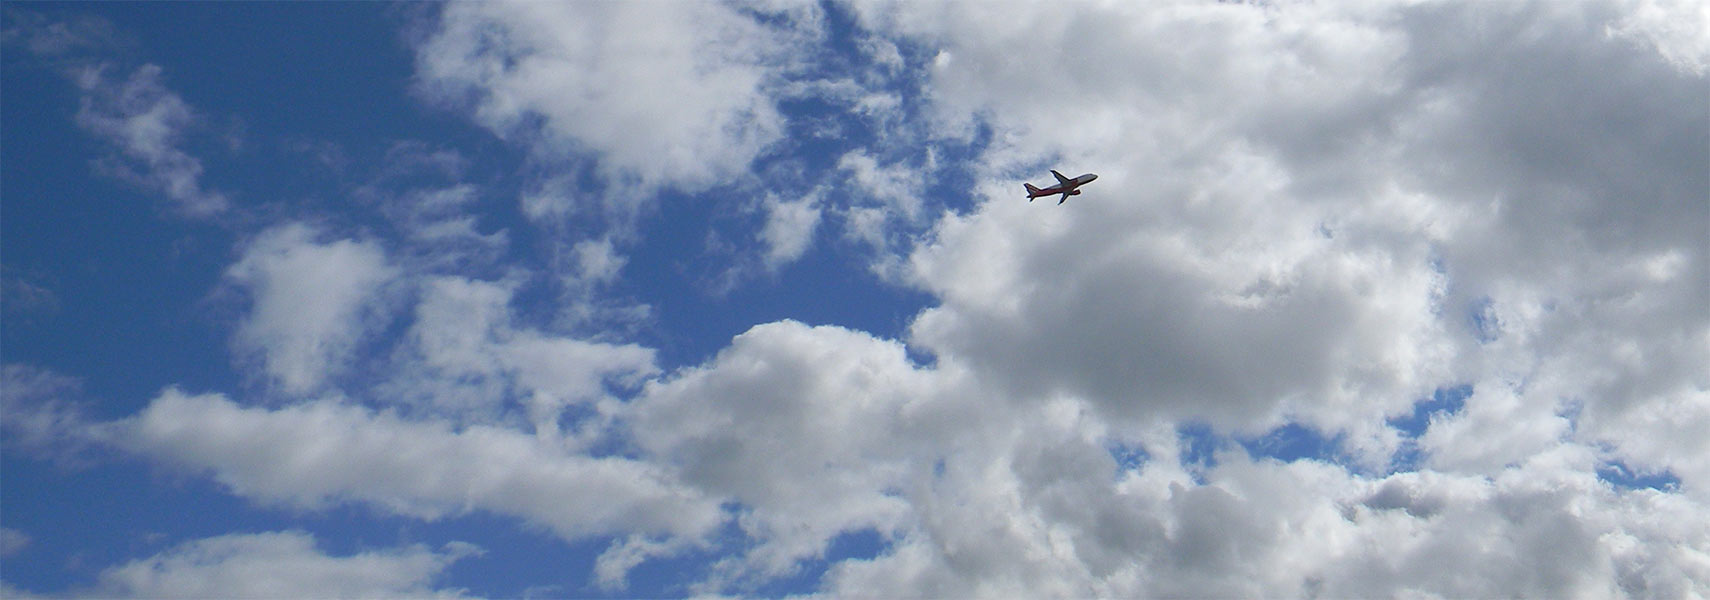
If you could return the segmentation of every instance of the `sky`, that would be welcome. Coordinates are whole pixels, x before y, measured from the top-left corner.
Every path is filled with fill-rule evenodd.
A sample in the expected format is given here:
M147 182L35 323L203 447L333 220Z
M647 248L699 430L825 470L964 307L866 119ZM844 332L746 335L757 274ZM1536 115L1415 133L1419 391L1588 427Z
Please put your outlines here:
M1196 2L682 2L375 3L5 3L0 112L0 594L9 597L1459 597L1710 597L1710 172L1710 8L1691 0ZM1051 170L1100 175L1066 203L1026 200L1022 183L1051 184Z

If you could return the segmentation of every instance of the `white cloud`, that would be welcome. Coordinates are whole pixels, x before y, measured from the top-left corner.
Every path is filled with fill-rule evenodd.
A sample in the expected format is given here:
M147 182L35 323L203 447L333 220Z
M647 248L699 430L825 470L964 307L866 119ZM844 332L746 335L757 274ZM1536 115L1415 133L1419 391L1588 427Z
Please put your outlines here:
M569 406L592 405L607 396L607 385L631 388L658 371L652 350L633 344L613 344L554 334L514 322L516 313L510 305L516 282L488 282L452 277L426 279L413 323L396 357L397 375L379 390L379 396L393 402L424 407L435 416L486 422L501 421L509 402L522 403L537 434L557 436L563 411Z
M911 366L901 345L837 327L811 327L789 321L760 325L741 335L711 363L648 386L623 414L639 445L685 482L720 497L730 497L752 510L737 520L742 529L762 542L743 558L753 570L771 577L788 572L797 560L818 556L841 531L873 528L886 533L899 528L910 509L907 500L897 493L942 444L948 444L956 424L949 402L935 393L941 379Z
M102 170L150 190L162 193L175 203L177 212L192 218L208 218L227 210L229 202L221 192L204 189L201 180L203 169L201 161L180 149L185 134L199 119L180 96L165 87L160 66L149 64L139 68L123 81L116 80L108 73L114 69L109 65L86 67L75 75L77 86L85 92L76 119L79 125L117 147L118 155L98 163Z
M1702 81L1603 29L1624 18L1617 5L1127 5L993 11L965 5L862 6L866 26L941 47L928 87L939 132L948 135L977 120L992 128L995 141L976 167L990 182L975 190L986 202L972 215L947 217L911 257L916 282L943 301L915 321L911 338L934 352L961 357L1021 390L1085 395L1114 416L1204 417L1224 426L1262 427L1286 416L1349 433L1376 456L1396 448L1381 421L1440 386L1469 382L1525 382L1527 413L1548 420L1561 399L1584 405L1579 436L1620 443L1600 423L1639 406L1692 402L1710 389L1704 260L1706 128ZM1105 175L1064 211L1016 203L1014 174L1048 161ZM1499 341L1480 343L1467 316L1486 300L1502 326Z
M642 377L656 373L653 350L634 345L615 345L523 332L510 339L497 350L505 366L514 375L518 388L530 391L525 400L538 432L555 432L560 415L566 406L586 403L605 396L605 382L636 385Z
M855 191L864 196L855 203L860 205L877 204L886 208L887 212L896 213L901 220L911 220L920 217L926 177L902 164L882 165L866 151L857 149L846 154L838 161L838 169L849 172Z
M471 545L453 542L438 552L419 545L383 550L372 550L348 556L332 556L317 550L314 537L298 530L255 534L232 534L186 542L157 555L103 570L94 594L102 597L257 598L392 598L461 597L461 591L429 587L452 562L481 552Z
M608 533L636 532L693 537L703 535L720 521L719 507L700 493L674 484L655 466L618 457L596 458L578 454L549 441L506 428L474 425L455 430L445 421L411 421L328 400L271 410L242 407L219 395L192 396L171 388L153 400L139 415L110 424L117 444L157 460L197 472L209 472L235 494L264 503L314 509L342 502L360 502L403 515L432 519L479 510L517 517L569 539Z
M1064 398L1042 403L1016 403L1002 385L992 386L944 359L932 370L911 365L900 345L848 330L783 322L754 327L708 364L648 387L625 416L642 448L685 482L740 503L737 524L756 544L719 564L700 592L741 591L822 553L839 534L872 528L888 545L878 556L833 564L821 591L835 597L1068 595L1142 597L1193 595L1359 597L1411 594L1428 597L1666 595L1704 593L1710 544L1710 522L1698 516L1704 506L1681 494L1615 488L1597 478L1598 451L1591 445L1546 439L1512 463L1369 477L1320 461L1249 460L1239 449L1221 450L1199 484L1182 467L1169 422L1132 436L1114 428L1085 402ZM623 571L652 556L681 550L641 537L614 544L600 560L600 581L619 588ZM1139 467L1122 467L1109 452L1118 441L1138 445L1150 455Z
M1456 414L1434 420L1418 442L1428 452L1432 468L1451 472L1486 473L1500 471L1505 465L1524 460L1556 446L1571 432L1572 422L1563 414L1568 407L1546 402L1516 392L1510 387L1497 384L1480 384L1466 401L1466 409Z
M1322 236L1315 225L1314 210L1268 193L1267 165L1225 165L1228 181L1213 181L1176 216L1119 202L1081 202L1071 212L1024 202L995 203L979 214L940 221L936 242L919 248L910 261L916 278L944 302L916 318L910 335L927 349L974 362L1023 396L1047 397L1059 392L1092 399L1109 416L1126 420L1203 417L1225 427L1264 427L1290 409L1368 419L1405 408L1439 384L1448 348L1444 326L1434 319L1435 299L1444 284L1422 246L1371 250ZM1115 176L1111 186L1119 190L1126 178Z
M1650 45L1671 62L1698 75L1704 75L1710 68L1710 9L1690 0L1637 0L1625 4L1625 14L1609 28L1611 34L1639 39Z
M289 394L306 394L317 390L348 367L353 352L366 335L381 325L385 316L387 288L399 274L377 242L347 239L321 243L322 233L309 224L293 223L266 230L247 246L241 259L226 271L227 280L247 293L252 305L236 331L234 343L242 352L260 354L266 371Z
M433 98L472 110L476 121L503 136L526 140L550 156L592 154L598 159L600 172L609 182L700 189L740 173L783 134L783 120L766 89L778 76L799 27L813 27L810 17L782 10L783 25L764 24L747 11L723 4L663 5L643 3L479 3L446 5L430 35L416 47L421 88ZM775 13L756 6L754 12Z
M878 259L871 269L888 280L901 279L902 262L897 255L919 240L931 222L942 210L943 201L934 198L929 189L938 166L935 153L929 148L922 163L916 165L904 160L883 162L865 149L855 149L840 156L837 166L839 176L845 177L850 204L837 209L843 218L845 237L865 245L877 253ZM925 140L911 139L910 147Z
M1184 420L1252 433L1290 420L1321 428L1378 473L1401 446L1387 420L1439 387L1474 383L1464 411L1436 419L1422 439L1426 480L1477 493L1437 501L1453 519L1335 517L1349 501L1306 501L1328 490L1357 490L1378 483L1302 464L1253 467L1279 487L1244 493L1229 478L1239 464L1210 470L1213 488L1136 481L1117 485L1124 492L1179 497L1178 505L1123 497L1128 511L1080 517L1047 509L1044 474L993 478L1004 466L968 467L954 505L973 514L926 514L935 503L910 497L928 535L908 534L878 561L835 567L833 594L1030 595L1581 595L1702 593L1705 518L1689 516L1704 497L1704 407L1710 398L1710 270L1705 267L1707 123L1703 77L1604 32L1630 20L1619 4L1473 5L1131 5L1047 7L916 4L860 6L865 26L940 49L928 89L936 135L955 136L987 125L996 141L978 161L980 206L971 214L946 216L909 257L914 282L941 300L913 322L909 340L994 386L1019 420L1058 402L1084 403L1112 439L1130 439ZM1101 179L1060 211L1020 201L1015 176L1042 173L1041 163L1102 173ZM1595 473L1612 456L1681 477L1681 493L1611 490ZM1058 470L1087 512L1100 506L1099 468L1074 469L1073 456L1104 464L1089 447L1044 461L1037 474ZM1662 513L1685 519L1681 534L1653 526ZM1080 531L1126 531L1127 546ZM1148 564L1151 571L1100 570L1099 564ZM1201 570L1168 557L1198 555ZM1664 550L1639 556L1631 550L1647 543ZM1269 505L1298 495L1296 508Z
M821 213L817 192L808 197L793 201L787 201L770 194L763 203L766 214L766 221L759 234L759 238L764 247L763 261L769 270L775 270L801 257L810 247L821 218Z
M645 536L633 535L626 538L614 541L611 546L597 557L594 569L594 581L601 589L609 591L620 591L628 587L627 576L629 570L651 558L676 554L684 549L685 545L680 538L663 541L650 539Z
M605 238L598 240L584 240L575 244L572 250L579 280L590 282L608 282L615 279L626 262L624 257L615 252L611 238Z
M1252 462L1229 454L1201 486L1183 480L1173 465L1153 463L1110 481L1113 463L1098 447L1035 428L1036 443L1022 442L1008 464L967 473L952 465L941 487L957 494L934 503L916 499L924 524L872 561L850 561L832 567L825 592L835 596L1003 596L1047 594L1126 597L1195 596L1415 596L1430 597L1668 595L1703 593L1709 531L1693 513L1702 508L1680 496L1646 491L1616 493L1577 466L1558 464L1563 455L1584 462L1586 449L1564 447L1491 477L1411 473L1369 481L1322 462ZM1668 527L1677 518L1687 527Z

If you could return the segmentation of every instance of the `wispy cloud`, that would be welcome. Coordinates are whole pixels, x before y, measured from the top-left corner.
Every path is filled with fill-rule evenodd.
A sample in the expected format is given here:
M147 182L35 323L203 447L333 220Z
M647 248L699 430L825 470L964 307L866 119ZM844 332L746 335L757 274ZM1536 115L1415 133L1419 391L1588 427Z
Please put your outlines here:
M64 465L74 466L86 464L91 460L90 454L102 441L87 413L81 381L50 370L23 364L6 364L0 370L0 432L4 432L4 447L13 452L43 456Z
M137 416L116 424L115 443L181 468L210 473L237 494L259 502L313 509L344 502L358 502L401 515L434 519L480 510L519 517L572 540L603 533L636 531L697 537L705 534L720 521L718 506L701 493L664 478L656 466L619 457L598 458L567 452L565 448L514 429L475 425L455 432L446 421L417 422L332 401L320 401L273 410L242 406L220 395L191 395L168 389Z
M144 64L131 70L111 58L132 44L104 18L87 15L55 17L11 6L5 12L7 26L0 38L8 47L20 47L41 64L61 73L81 91L75 121L83 130L104 142L110 150L94 163L97 173L122 179L146 191L166 196L176 214L193 219L210 219L226 211L231 204L224 193L204 186L202 161L184 150L187 138L204 125L202 116L166 84L163 68L156 64Z
M186 132L197 124L198 116L184 100L165 86L160 66L150 64L140 67L122 79L114 76L115 66L102 64L82 68L75 76L76 85L85 93L75 120L86 130L114 146L116 153L97 163L98 171L126 180L146 190L163 194L174 203L176 212L191 218L211 218L229 208L229 201L223 193L205 188L202 183L203 169L201 161L180 148Z
M459 590L429 587L452 563L481 552L469 544L453 543L438 551L422 546L370 550L346 556L328 555L317 548L315 537L300 530L262 533L224 535L183 543L153 556L102 570L95 595L114 597L195 597L262 598L296 597L447 598L464 596Z

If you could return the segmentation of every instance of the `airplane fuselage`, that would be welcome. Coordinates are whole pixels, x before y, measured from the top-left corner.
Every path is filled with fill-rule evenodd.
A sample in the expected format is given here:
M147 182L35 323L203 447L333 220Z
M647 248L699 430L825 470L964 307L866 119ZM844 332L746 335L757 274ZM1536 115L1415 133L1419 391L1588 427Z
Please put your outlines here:
M1052 174L1057 178L1058 184L1048 188L1038 188L1030 184L1025 184L1030 202L1033 198L1061 195L1059 204L1063 203L1069 196L1082 194L1079 187L1098 178L1096 174L1089 173L1073 178L1066 177L1052 169Z

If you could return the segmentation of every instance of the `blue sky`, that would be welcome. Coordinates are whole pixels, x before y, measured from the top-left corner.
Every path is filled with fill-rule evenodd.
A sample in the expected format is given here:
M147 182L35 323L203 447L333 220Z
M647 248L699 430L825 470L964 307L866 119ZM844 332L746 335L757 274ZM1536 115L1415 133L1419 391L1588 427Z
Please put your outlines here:
M0 582L7 597L270 597L1081 596L1674 596L1710 593L1710 494L1710 294L1710 24L1690 1L1566 3L476 3L12 3L4 7L0 252L3 279ZM1051 169L1101 176L1066 204L1024 201L1021 182L1049 183Z

